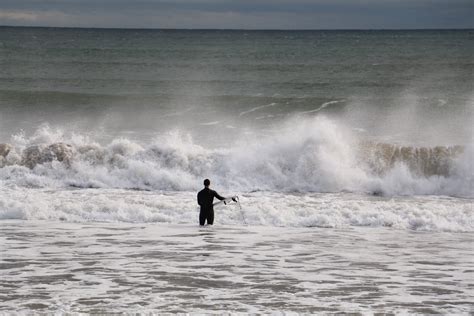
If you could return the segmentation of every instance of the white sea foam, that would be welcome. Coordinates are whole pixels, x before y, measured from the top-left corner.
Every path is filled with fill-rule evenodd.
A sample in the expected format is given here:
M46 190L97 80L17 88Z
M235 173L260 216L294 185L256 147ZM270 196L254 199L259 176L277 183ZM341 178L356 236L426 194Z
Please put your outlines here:
M471 201L462 199L430 196L405 198L384 198L345 193L329 194L289 194L270 192L242 193L238 192L220 191L221 194L228 195L236 193L240 194L242 209L234 205L216 207L216 223L230 225L251 225L305 227L321 227L342 228L352 226L387 227L406 230L468 232L474 231L474 218ZM0 219L47 220L62 220L76 222L101 221L108 222L154 222L177 223L196 223L198 214L195 192L162 192L134 191L118 189L62 189L58 190L15 188L2 188L0 192Z
M127 139L116 139L106 145L100 145L81 135L65 136L62 132L44 127L28 138L23 135L14 136L11 141L13 148L7 156L1 159L0 180L3 186L14 186L48 188L78 187L83 188L109 188L176 191L187 191L199 189L203 178L211 178L214 184L223 189L247 192L258 190L277 192L358 192L388 195L448 195L473 198L473 145L453 147L418 148L394 145L363 143L333 121L323 118L308 120L295 120L280 128L278 133L268 137L236 142L230 148L209 149L195 143L191 136L177 132L164 135L147 144L140 144Z
M229 148L209 149L194 143L191 136L176 132L156 138L152 143L142 144L126 139L116 139L105 145L100 145L81 135L65 135L60 131L43 127L30 137L19 135L12 137L12 149L3 160L4 165L0 170L0 219L48 219L74 221L103 221L195 223L197 214L194 193L201 188L202 178L211 178L214 186L222 195L238 194L242 196L243 211L230 207L219 209L218 221L227 224L340 227L349 226L387 226L402 229L457 231L473 231L472 200L473 193L472 146L449 148L420 149L386 144L372 146L370 142L363 144L334 122L323 118L301 121L280 128L278 135L239 142ZM33 146L44 148L31 157L38 160L25 162L25 150ZM67 151L60 153L61 146L50 144L68 144ZM371 156L381 151L382 163Z
M469 315L472 310L472 288L472 233L455 234L451 233L402 232L392 229L362 228L328 229L226 225L200 228L196 225L143 224L127 223L68 223L53 221L13 221L0 221L2 249L2 289L10 299L1 301L0 309L3 314L55 313L60 314L87 313L130 313L150 314L158 312L172 314L191 311L206 314L236 312L243 313L284 314L306 313L316 314L351 313L372 314L376 313Z

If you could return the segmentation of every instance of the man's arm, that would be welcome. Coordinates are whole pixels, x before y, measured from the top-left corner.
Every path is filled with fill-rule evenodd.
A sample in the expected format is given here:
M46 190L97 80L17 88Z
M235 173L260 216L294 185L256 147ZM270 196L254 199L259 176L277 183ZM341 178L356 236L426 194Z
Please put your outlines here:
M212 191L214 192L214 197L215 197L220 200L225 200L225 197L220 196L216 191Z

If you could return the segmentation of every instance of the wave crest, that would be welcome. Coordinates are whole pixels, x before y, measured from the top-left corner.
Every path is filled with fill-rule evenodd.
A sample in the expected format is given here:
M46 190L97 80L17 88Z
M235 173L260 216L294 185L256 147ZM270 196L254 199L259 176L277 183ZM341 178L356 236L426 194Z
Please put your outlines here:
M0 144L0 180L5 185L44 187L82 187L115 188L147 190L191 191L199 188L203 178L211 178L216 185L228 189L246 192L258 190L286 192L337 192L344 191L377 193L395 195L435 194L472 197L472 147L455 146L415 147L384 143L360 141L334 122L324 118L318 118L281 128L276 135L256 140L236 142L227 148L208 149L194 143L191 137L177 132L165 135L146 145L140 144L127 139L116 139L107 145L103 146L80 135L66 137L59 132L43 128L30 138L12 137L12 144Z
M418 147L412 146L403 146L385 143L375 143L367 142L361 144L362 157L368 164L371 169L378 174L383 175L390 171L397 164L403 164L407 166L413 174L422 177L427 177L436 175L448 177L453 173L454 161L458 157L464 152L464 147L459 145L453 146Z

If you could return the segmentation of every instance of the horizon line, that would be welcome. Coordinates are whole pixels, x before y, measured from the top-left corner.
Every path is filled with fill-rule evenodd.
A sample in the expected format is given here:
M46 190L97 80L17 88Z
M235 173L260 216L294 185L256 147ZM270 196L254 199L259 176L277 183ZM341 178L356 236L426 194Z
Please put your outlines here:
M109 30L152 30L185 31L291 31L363 31L465 31L474 30L474 27L460 28L325 28L303 29L263 28L197 28L165 28L167 27L159 28L129 27L94 27L72 26L39 26L17 25L0 25L0 28L44 28L51 29L49 28L58 29L86 29Z

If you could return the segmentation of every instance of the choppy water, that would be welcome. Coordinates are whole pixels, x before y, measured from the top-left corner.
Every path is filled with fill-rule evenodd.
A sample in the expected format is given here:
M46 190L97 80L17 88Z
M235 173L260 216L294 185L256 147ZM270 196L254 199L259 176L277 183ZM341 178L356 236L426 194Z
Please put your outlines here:
M472 31L196 31L0 28L0 269L0 311L118 312L123 311L292 311L305 312L370 311L472 313L472 251L474 179L473 164L474 69ZM216 228L198 230L195 196L204 178L211 178L213 186L221 195L239 195L242 209L228 205L216 209Z
M208 228L199 228L193 225L102 224L98 223L78 224L51 222L34 222L2 221L0 225L0 237L3 249L2 254L0 289L0 311L31 311L105 313L130 311L139 312L224 312L300 312L305 313L338 312L432 313L465 314L472 313L473 290L472 233L466 234L403 232L390 229L317 229L227 226Z
M448 208L462 219L473 198L473 94L472 31L341 31L287 32L118 30L24 28L0 28L0 147L1 219L62 218L65 194L73 196L76 188L110 189L148 191L175 194L188 202L186 209L194 209L193 193L200 189L203 178L211 178L215 188L224 194L246 194L257 192L269 201L258 207L247 205L248 211L261 216L255 224L272 223L271 213L287 212L286 203L273 203L270 197L298 193L303 201L314 193L353 193L370 202L361 211L370 212L371 194L387 197L431 195L435 205L439 196L457 197ZM163 214L171 211L181 215L184 207L168 205L150 211L169 222L175 222ZM122 218L132 218L135 206L124 201L117 206L119 212L132 213ZM297 210L318 216L319 208L300 202ZM466 220L448 230L471 231L472 214ZM87 202L75 201L84 221L89 219ZM43 192L50 190L58 200L44 198ZM114 216L107 217L106 206L99 203L104 209L103 220L117 220ZM411 209L423 212L414 198ZM441 222L432 229L447 229ZM283 225L304 221L297 221L277 222ZM437 207L430 216L437 216ZM25 194L29 199L18 199Z
M148 140L157 134L176 129L192 132L199 144L222 143L246 133L263 134L278 128L278 123L297 113L334 115L352 128L365 129L369 137L382 136L424 144L429 140L431 145L462 144L472 136L467 119L472 119L473 45L471 30L461 31L309 31L305 32L263 31L197 31L0 28L0 78L1 138L5 141L21 129L32 133L43 121L70 130L91 133L100 140L122 136Z

